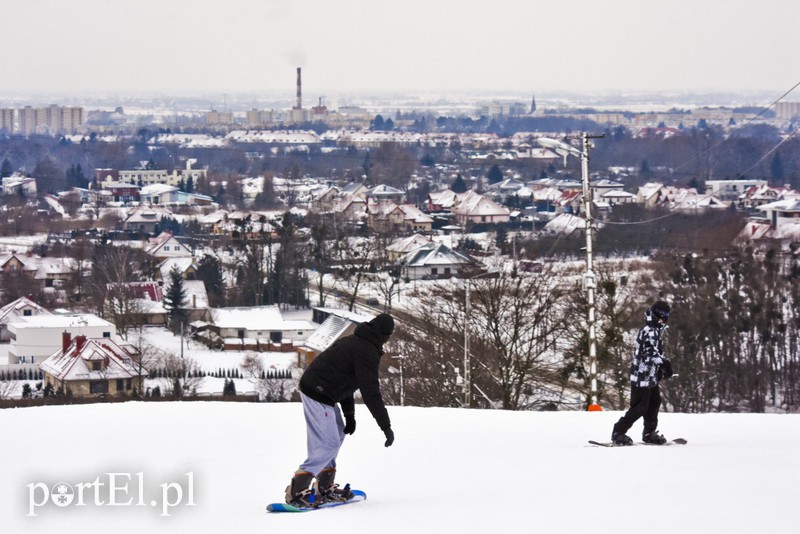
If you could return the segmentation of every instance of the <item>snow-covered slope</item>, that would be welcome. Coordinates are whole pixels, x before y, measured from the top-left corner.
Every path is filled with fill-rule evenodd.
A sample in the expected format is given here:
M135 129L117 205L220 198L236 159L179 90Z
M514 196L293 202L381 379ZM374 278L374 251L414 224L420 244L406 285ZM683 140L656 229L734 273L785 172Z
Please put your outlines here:
M619 413L541 413L409 408L389 408L397 438L394 447L384 448L382 435L364 406L358 405L356 435L348 437L339 459L339 477L368 492L369 500L346 507L303 514L268 514L263 510L268 502L280 500L290 475L305 456L305 432L300 404L190 403L132 403L0 410L3 444L0 450L0 531L15 534L25 532L203 533L240 532L277 533L318 532L348 533L511 532L580 533L714 533L793 532L799 528L795 508L800 499L800 415L705 415L661 414L661 428L668 437L686 437L688 446L613 448L589 447L587 439L606 440ZM68 484L72 503L62 507L43 503L60 482ZM109 484L116 486L110 507ZM163 502L182 503L165 510ZM630 435L638 438L640 423Z

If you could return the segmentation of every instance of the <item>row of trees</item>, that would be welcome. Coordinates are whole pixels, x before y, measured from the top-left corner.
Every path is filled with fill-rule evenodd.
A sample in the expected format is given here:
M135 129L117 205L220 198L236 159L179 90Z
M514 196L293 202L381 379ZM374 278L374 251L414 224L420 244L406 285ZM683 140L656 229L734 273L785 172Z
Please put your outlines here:
M643 311L658 298L670 301L674 310L666 337L666 350L678 374L661 389L667 409L686 412L800 410L800 268L796 246L783 250L777 242L758 247L748 243L707 254L660 254L656 259L601 263L597 295L598 353L601 404L608 409L626 408L633 337L643 322ZM470 341L474 405L512 410L584 406L590 393L585 320L587 308L580 273L548 268L540 273L459 281L460 288L446 282L420 296L418 308L400 316L402 326L391 343L387 365L397 370L402 359L405 405L462 407L465 328ZM400 402L399 376L390 374L386 384L393 402ZM470 311L466 322L464 284L470 284Z

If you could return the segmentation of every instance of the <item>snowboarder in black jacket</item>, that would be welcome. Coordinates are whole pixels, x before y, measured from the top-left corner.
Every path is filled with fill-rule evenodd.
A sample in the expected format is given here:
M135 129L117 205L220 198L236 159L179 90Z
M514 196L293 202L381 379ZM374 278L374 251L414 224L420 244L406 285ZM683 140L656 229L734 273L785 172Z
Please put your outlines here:
M671 362L665 357L662 336L670 316L670 307L665 301L657 301L645 313L646 323L637 334L630 375L631 389L630 408L614 426L612 432L612 442L616 445L632 445L633 441L626 433L639 418L644 417L643 442L660 445L665 443L666 439L656 431L661 398L658 384L661 379L669 379L673 374Z
M340 488L334 482L336 470L336 458L346 434L353 434L356 429L354 391L359 390L364 401L385 436L385 447L391 446L394 440L390 419L379 389L379 366L384 344L388 341L394 329L394 320L389 314L380 314L370 321L357 326L353 335L343 337L315 358L302 375L300 382L300 389L307 429L307 442L308 456L295 473L286 491L286 502L298 506L309 507L329 501L346 500L353 496L348 487Z

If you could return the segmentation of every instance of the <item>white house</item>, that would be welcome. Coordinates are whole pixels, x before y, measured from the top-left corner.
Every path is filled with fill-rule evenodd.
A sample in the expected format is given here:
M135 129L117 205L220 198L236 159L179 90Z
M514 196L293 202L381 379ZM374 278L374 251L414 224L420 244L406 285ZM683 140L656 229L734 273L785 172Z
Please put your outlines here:
M8 324L29 317L40 315L53 315L50 311L32 301L26 297L21 297L16 300L0 308L0 342L8 342L11 337L8 328Z
M9 323L8 327L11 337L8 360L10 364L19 363L39 363L62 347L62 338L65 332L73 337L81 335L91 338L105 338L112 339L116 338L116 329L115 325L93 314L70 314L68 315L39 315L21 318L17 321Z
M414 280L426 278L435 278L455 276L459 272L473 267L475 262L467 256L450 248L443 244L429 243L409 253L400 260L402 267L402 276Z
M317 329L311 322L304 320L288 320L284 319L277 304L267 306L218 308L210 308L210 328L225 341L225 346L235 350L241 347L254 350L293 350L293 342L304 341Z
M773 202L756 207L756 210L765 212L765 217L773 228L778 228L785 225L800 223L800 201L795 198Z
M509 221L510 217L510 210L498 204L489 198L470 190L461 196L459 204L454 210L455 219L458 224L465 225L468 223L480 224L481 223L505 223Z
M736 201L746 193L750 188L767 185L767 180L751 180L743 179L741 180L708 180L705 182L706 188L706 194L710 194L723 201Z
M154 184L143 186L140 191L140 202L143 204L166 204L178 201L178 195L179 191L178 187L172 186L165 184L156 183Z
M161 222L161 218L171 218L173 215L170 210L161 208L157 206L142 206L132 211L123 224L126 230L138 231L150 233L154 232Z
M191 250L177 240L171 232L167 231L163 231L157 237L149 238L145 251L149 254L157 258L183 258L192 256Z
M11 176L5 177L2 178L2 191L5 196L14 195L21 195L30 198L35 198L37 193L36 178L27 177L15 173Z

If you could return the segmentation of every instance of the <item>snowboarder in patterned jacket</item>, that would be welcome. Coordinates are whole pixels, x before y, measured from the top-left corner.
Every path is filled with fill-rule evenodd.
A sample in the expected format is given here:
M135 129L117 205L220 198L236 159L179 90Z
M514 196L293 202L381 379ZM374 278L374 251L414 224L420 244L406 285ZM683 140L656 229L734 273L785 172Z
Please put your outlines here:
M302 507L312 507L326 502L347 500L353 496L348 487L340 488L334 482L336 471L336 459L346 434L353 434L356 428L354 394L358 388L367 407L385 435L385 447L391 446L394 440L390 419L379 389L379 365L384 346L394 330L394 320L389 314L380 314L370 321L358 324L353 335L341 338L315 358L302 375L299 385L307 429L307 458L295 473L286 491L286 503Z
M631 389L630 408L614 426L612 432L612 442L616 445L632 445L633 443L627 432L639 418L644 418L643 442L651 444L665 444L667 439L656 431L658 423L658 414L661 403L659 384L660 379L669 379L673 374L671 362L665 357L662 336L670 316L670 307L665 301L657 301L645 313L646 323L637 334L630 375Z

